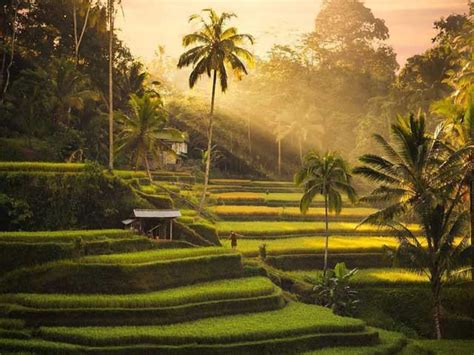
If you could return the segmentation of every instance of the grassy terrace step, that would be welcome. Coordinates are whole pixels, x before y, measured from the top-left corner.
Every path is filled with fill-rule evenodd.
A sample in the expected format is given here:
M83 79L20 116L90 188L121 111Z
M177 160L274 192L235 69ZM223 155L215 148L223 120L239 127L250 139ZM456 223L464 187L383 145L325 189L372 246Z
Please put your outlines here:
M217 216L225 220L242 221L260 221L267 220L274 221L285 220L290 221L294 220L303 221L323 221L325 214L324 208L318 208L314 207L309 209L307 213L303 215L298 207L278 207L256 206L228 205L214 206L212 210ZM365 217L377 211L376 209L359 207L360 208L346 208L342 210L340 214L330 213L328 217L332 220L343 221L360 221Z
M220 192L213 191L211 195L211 201L218 205L230 205L251 206L288 207L298 207L302 196L302 192L269 192L265 191L259 192L247 192L243 191L237 192L234 191ZM314 200L311 205L313 206L322 207L324 206L324 201L322 196L315 196ZM343 196L344 207L354 206ZM364 206L364 203L356 203L355 206Z
M220 236L228 236L231 230L246 237L255 239L272 238L280 236L295 236L302 235L302 236L323 234L325 230L325 226L324 222L285 222L279 221L275 222L269 221L254 221L250 222L234 221L221 221L216 224ZM331 222L329 226L331 235L387 235L394 234L390 230L367 225L363 225L358 227L359 223L347 222ZM413 231L418 231L419 227L415 225L407 225Z
M272 256L302 254L320 254L324 252L325 237L319 236L308 236L306 237L287 238L275 239L239 239L237 249L242 254L249 257L258 256L259 245L266 244L267 254ZM329 245L330 253L340 254L349 253L382 253L384 246L395 247L398 245L397 239L393 237L378 236L368 237L331 235L329 241ZM222 240L223 246L230 249L230 240ZM456 243L460 241L460 239L456 239Z
M16 270L9 273L0 279L0 292L7 293L27 292L34 293L120 294L146 292L181 286L194 283L230 278L240 277L242 274L241 255L227 251L227 255L220 253L216 254L187 257L179 259L163 259L156 261L150 261L146 259L146 255L156 255L144 253L133 253L129 255L141 255L146 262L140 263L139 259L122 254L118 260L112 255L110 260L104 257L102 262L87 263L93 260L85 258L87 262L69 261L56 262L35 267Z
M393 262L387 257L385 253L342 253L336 254L331 252L328 257L328 265L331 269L338 263L343 262L350 267L365 268L382 268L392 266ZM297 254L274 256L267 256L266 263L276 268L284 270L305 270L317 268L320 269L324 267L324 253L318 254Z
M395 354L401 351L407 343L407 338L400 334L379 329L377 329L379 336L379 343L372 346L342 347L338 346L330 348L323 349L306 352L302 355L338 355L342 354L347 355L386 355Z
M378 344L378 332L368 331L367 332L347 333L312 334L308 335L291 337L229 343L223 344L198 344L194 343L183 345L162 345L142 344L136 345L91 347L51 341L45 341L41 339L22 340L14 339L0 339L0 350L11 352L32 352L42 354L62 354L66 353L95 354L114 353L119 354L142 353L154 353L174 355L179 354L247 354L251 353L268 354L293 354L313 349L338 346L348 348L363 345Z
M233 252L220 247L202 247L198 248L172 249L161 249L149 250L131 253L126 253L106 255L90 256L79 259L80 263L95 264L140 264L159 261L175 260L179 261L183 259L207 256L214 256L228 254Z
M64 327L41 327L38 333L42 339L89 346L119 346L145 344L170 345L203 344L226 344L240 342L251 342L312 335L329 333L334 335L334 339L344 340L346 336L358 334L369 343L374 340L374 335L365 331L365 323L359 320L335 316L330 310L321 307L296 303L291 303L281 310L204 319L191 322L163 326L107 327L84 327L80 328Z
M7 242L23 242L28 243L51 242L71 242L78 238L80 238L85 241L99 240L121 238L129 238L134 236L133 232L128 230L116 229L101 229L99 230L81 230L59 231L12 232L0 232L0 241Z
M301 189L294 186L293 187L289 186L272 186L238 185L234 186L228 185L209 185L209 192L213 194L240 192L272 193L300 193Z
M293 181L259 181L243 179L211 179L210 182L211 185L221 185L240 186L244 185L257 186L287 186L294 187L295 185Z
M102 308L142 308L178 306L184 304L236 298L265 296L273 293L278 288L266 277L251 277L226 280L214 281L149 293L119 295L109 294L87 295L43 294L6 294L0 295L0 303L15 304L30 308L43 309L65 308L69 309ZM0 328L3 323L0 319Z
M423 274L419 274L403 268L389 268L377 269L371 268L373 269L360 269L350 280L351 283L359 285L370 286L410 285L416 285L427 284L429 281L427 276ZM301 270L299 271L288 271L287 274L295 278L303 280L308 279L315 279L323 272L320 270ZM347 266L352 267L352 264Z
M240 314L275 310L284 307L285 303L280 289L275 288L271 293L254 296L237 295L233 298L226 298L222 295L216 299L163 307L150 306L130 308L56 308L42 309L11 305L7 312L8 316L24 319L27 325L32 327L43 326L107 326L136 325L140 326L147 325L162 325L180 322L186 322L197 319L234 314ZM129 294L131 301L135 297Z

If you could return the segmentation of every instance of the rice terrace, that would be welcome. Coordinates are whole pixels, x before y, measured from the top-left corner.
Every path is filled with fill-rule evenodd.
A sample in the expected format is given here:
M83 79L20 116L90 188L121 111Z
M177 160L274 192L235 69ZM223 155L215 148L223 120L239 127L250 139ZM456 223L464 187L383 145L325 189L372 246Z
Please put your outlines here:
M363 0L5 0L0 3L0 354L315 354L474 355L474 3L470 0L395 0L391 1Z

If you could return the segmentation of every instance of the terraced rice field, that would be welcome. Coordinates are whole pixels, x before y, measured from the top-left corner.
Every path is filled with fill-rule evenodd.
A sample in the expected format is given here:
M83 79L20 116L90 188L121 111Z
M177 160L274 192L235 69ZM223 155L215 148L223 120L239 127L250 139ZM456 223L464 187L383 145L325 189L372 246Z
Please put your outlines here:
M364 321L336 316L329 309L293 302L285 303L281 290L265 277L244 277L239 255L224 248L194 248L179 250L159 250L88 257L73 262L65 261L15 271L0 280L0 288L22 289L22 291L0 294L0 348L2 352L66 353L75 352L101 353L119 350L123 352L157 352L166 354L197 353L295 353L335 346L343 346L347 349L376 346L380 343L378 330L366 327ZM384 334L382 343L401 349L400 339L389 339Z
M247 222L241 221L221 221L216 224L220 236L225 237L232 231L242 235L242 238L251 238L255 239L272 238L294 236L323 235L325 231L325 223L320 221L316 222L302 221L298 222L292 221L251 221ZM336 221L330 222L329 226L330 234L335 235L340 235L342 234L350 236L359 235L363 236L366 235L394 235L388 229L367 225L359 225L359 223L353 222ZM419 231L418 227L414 225L408 225L414 232Z
M323 253L326 238L319 236L308 237L286 238L264 240L256 239L239 239L237 250L238 251L249 257L258 255L259 246L265 243L268 255L300 254ZM384 246L394 247L398 244L396 238L390 237L361 237L331 236L329 244L331 252L336 253L359 253L380 252ZM223 246L230 248L230 241L223 239Z

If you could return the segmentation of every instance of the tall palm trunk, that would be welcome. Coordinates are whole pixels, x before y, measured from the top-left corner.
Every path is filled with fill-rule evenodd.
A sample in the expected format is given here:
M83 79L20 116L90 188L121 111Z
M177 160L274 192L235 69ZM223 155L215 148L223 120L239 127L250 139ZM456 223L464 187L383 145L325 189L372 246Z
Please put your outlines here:
M278 142L278 176L281 177L281 166L282 162L281 155L281 139L279 139Z
M324 191L325 207L325 247L324 256L323 275L323 279L326 275L328 266L328 253L329 233L328 210L328 198L326 190Z
M211 158L213 126L213 119L215 98L215 94L217 75L217 70L214 70L213 77L212 91L211 100L211 108L209 117L208 130L208 136L207 155L205 171L205 175L203 193L199 207L199 211L203 211L202 210L205 204L208 184L210 175Z
M470 205L470 219L471 231L470 229L471 237L471 246L474 245L474 176L471 176L471 180L469 185ZM474 256L472 256L471 259L471 279L474 280Z
M249 116L248 121L248 129L247 133L248 137L248 145L249 153L252 153L252 149L251 134L251 121Z
M441 323L441 303L440 299L441 283L440 276L437 275L437 271L432 272L432 277L433 277L431 286L432 290L433 306L433 318L436 336L438 340L442 338Z
M114 158L113 145L114 141L113 132L113 94L113 46L114 24L114 0L108 0L109 22L109 162L108 166L109 170L113 170L114 166Z
M302 144L302 140L300 137L298 141L299 145L299 155L301 164L303 164L303 153Z

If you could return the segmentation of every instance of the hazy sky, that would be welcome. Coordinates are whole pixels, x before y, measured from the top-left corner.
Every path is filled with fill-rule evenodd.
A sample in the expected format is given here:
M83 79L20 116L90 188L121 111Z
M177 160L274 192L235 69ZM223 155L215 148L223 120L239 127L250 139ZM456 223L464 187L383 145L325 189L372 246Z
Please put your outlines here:
M168 55L176 57L182 52L181 37L192 29L187 22L189 15L200 11L201 9L211 7L219 11L235 12L239 17L232 22L243 32L254 34L256 41L254 52L258 55L264 55L274 43L287 44L298 38L300 34L311 31L314 25L314 20L320 8L321 0L122 0L124 15L119 14L118 24L121 29L119 35L128 45L134 54L141 57L146 61L152 58L158 45L163 45ZM384 19L390 31L390 41L398 55L398 60L402 65L408 57L427 49L434 34L433 22L442 16L447 16L452 13L467 13L467 0L365 0L366 7L371 8L376 17Z

